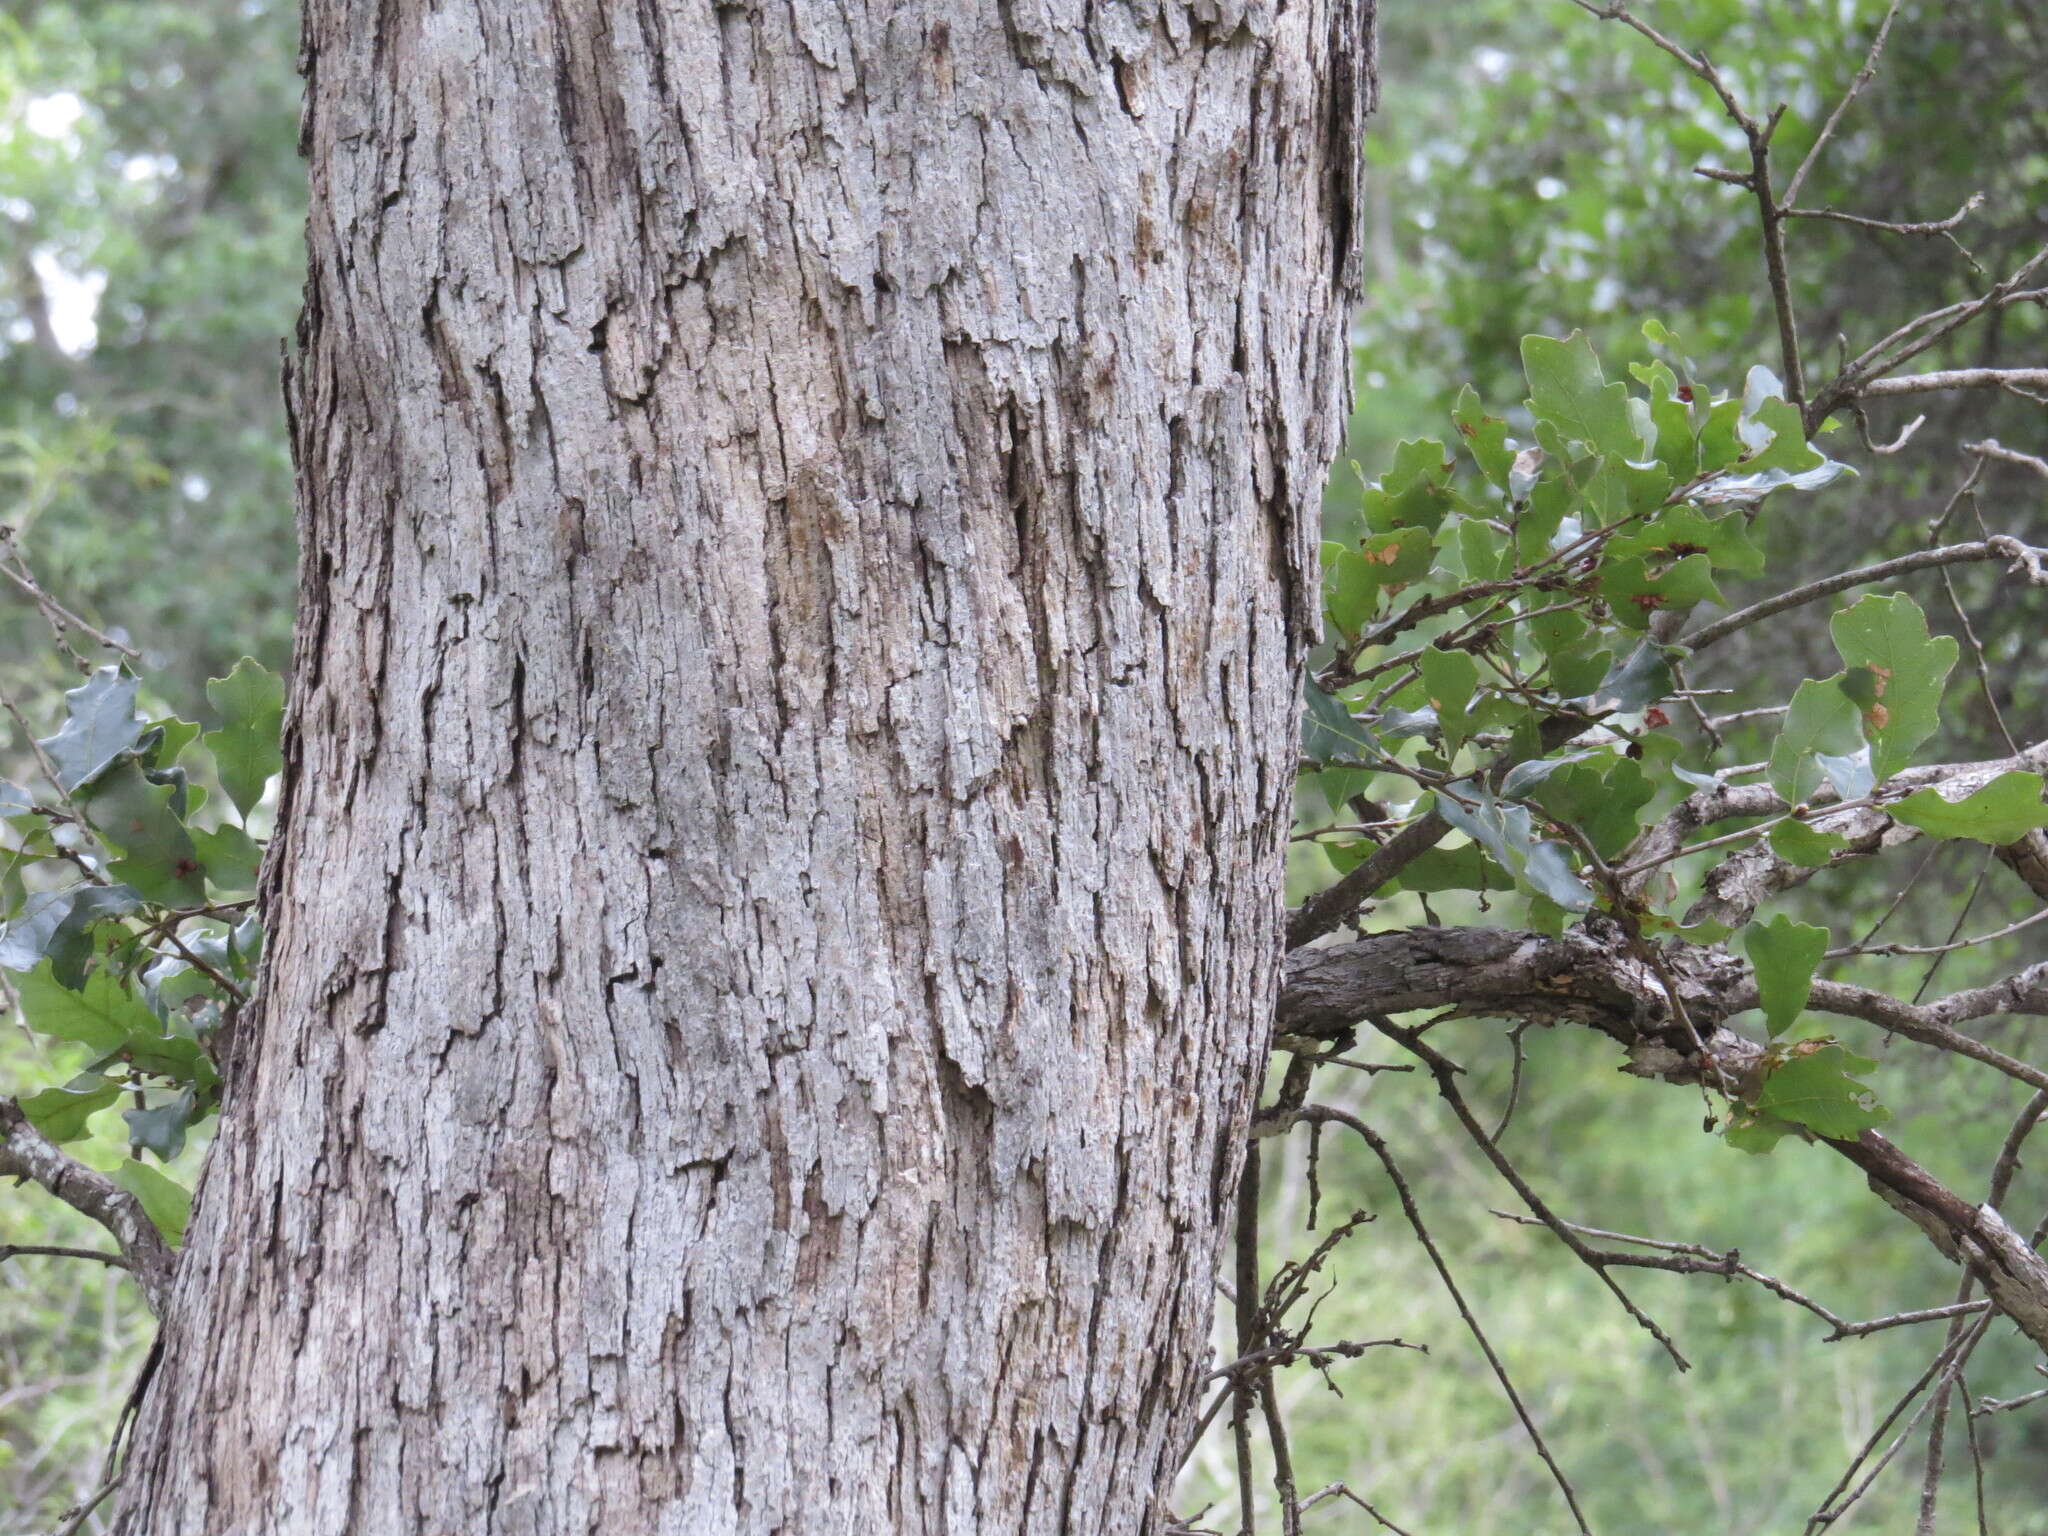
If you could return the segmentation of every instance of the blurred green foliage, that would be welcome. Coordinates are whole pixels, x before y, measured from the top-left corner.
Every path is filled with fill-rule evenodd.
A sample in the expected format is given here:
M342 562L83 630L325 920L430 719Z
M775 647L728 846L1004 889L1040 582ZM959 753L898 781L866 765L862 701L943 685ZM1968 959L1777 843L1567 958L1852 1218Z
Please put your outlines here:
M89 618L119 626L144 644L150 671L187 696L246 652L277 666L289 654L292 480L277 381L280 344L292 325L302 275L303 171L296 154L296 9L280 0L17 2L0 14L0 520L12 525L42 578ZM0 611L0 677L12 677L49 655L34 610L11 603Z

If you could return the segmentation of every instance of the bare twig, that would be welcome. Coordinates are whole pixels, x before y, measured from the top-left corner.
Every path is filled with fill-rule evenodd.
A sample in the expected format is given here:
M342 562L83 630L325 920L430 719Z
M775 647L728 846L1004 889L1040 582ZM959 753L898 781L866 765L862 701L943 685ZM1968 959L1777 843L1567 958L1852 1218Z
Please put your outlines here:
M1946 235L1960 225L1984 200L1982 193L1974 193L1956 213L1943 220L1912 222L1883 220L1825 208L1805 208L1785 207L1785 218L1801 218L1831 221L1882 232L1917 236Z
M1571 1231L1586 1237L1635 1245L1654 1250L1652 1255L1599 1251L1602 1263L1685 1274L1699 1274L1746 1280L1827 1322L1832 1330L1821 1342L1830 1343L1889 1330L1983 1312L1991 1305L1986 1300L1906 1311L1863 1321L1851 1321L1772 1276L1742 1262L1738 1250L1720 1252L1698 1245L1643 1237L1566 1222ZM1549 1226L1540 1219L1495 1209L1489 1213L1518 1225Z
M1660 1326L1640 1308L1607 1271L1601 1256L1581 1241L1569 1225L1556 1217L1482 1126L1454 1082L1458 1068L1412 1031L1404 1030L1383 1015L1371 1015L1370 1020L1377 1029L1419 1057L1430 1068L1438 1090L1474 1144L1527 1205L1533 1214L1583 1263L1596 1274L1630 1317L1656 1340L1682 1372L1691 1364Z
M1976 443L1964 444L1965 450L1982 458L1996 460L2029 469L2044 478L2048 478L2048 460L2005 447L1995 439L1985 439Z
M1958 564L2009 561L2016 572L2025 571L2031 585L2048 551L2033 549L2010 537L2001 537L1925 550L1808 582L1705 625L1680 641L1695 653L1744 628L1792 608L1862 585L1885 581L1920 570Z
M1990 388L2013 390L2048 389L2048 368L1990 368L1986 367L1937 371L1921 374L1875 378L1857 387L1854 392L1858 398L1868 399L1947 390Z
M1302 1118L1341 1124L1361 1136L1379 1159L1394 1185L1410 1227L1425 1250L1472 1337L1479 1346L1516 1415L1563 1496L1581 1536L1592 1536L1574 1488L1553 1456L1500 1359L1460 1291L1440 1251L1423 1222L1409 1186L1383 1139L1361 1120L1347 1112L1330 1106L1308 1105L1301 1110Z
M113 1267L125 1269L130 1268L129 1261L121 1254L81 1248L49 1245L0 1244L0 1264L19 1256L43 1256L95 1261Z
M1795 202L1808 177L1817 165L1846 113L1875 76L1892 26L1903 0L1892 0L1878 28L1862 65L1848 88L1827 119L1786 186L1783 199L1787 207Z

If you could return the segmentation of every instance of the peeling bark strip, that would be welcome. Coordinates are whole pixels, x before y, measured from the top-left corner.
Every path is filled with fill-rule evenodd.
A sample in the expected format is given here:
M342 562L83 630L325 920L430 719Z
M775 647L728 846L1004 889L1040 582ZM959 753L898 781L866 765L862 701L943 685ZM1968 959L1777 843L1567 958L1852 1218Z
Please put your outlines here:
M291 395L300 475L302 578L284 827L271 867L272 966L202 1193L118 1522L130 1534L1142 1532L1183 1433L1278 971L1280 857L1294 775L1297 669L1312 607L1316 499L1345 414L1356 144L1373 91L1369 0L554 4L312 0L306 11L311 277Z

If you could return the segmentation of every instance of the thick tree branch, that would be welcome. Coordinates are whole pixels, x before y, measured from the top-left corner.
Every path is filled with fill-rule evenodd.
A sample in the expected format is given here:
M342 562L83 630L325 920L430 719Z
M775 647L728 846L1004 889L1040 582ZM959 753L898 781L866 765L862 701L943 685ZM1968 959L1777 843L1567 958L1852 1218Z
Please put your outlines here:
M53 1196L105 1227L117 1243L125 1266L135 1277L152 1311L160 1313L176 1268L176 1257L136 1198L104 1175L72 1160L36 1130L13 1100L0 1100L0 1176L33 1180Z
M1770 896L1802 884L1819 871L1782 860L1761 840L1728 857L1705 877L1702 894L1684 916L1688 925L1710 920L1738 928ZM2016 756L1971 764L1932 765L1905 770L1888 781L1881 792L1889 801L1921 788L1939 786L1949 799L1966 797L2002 773L2017 770L2041 772L2048 768L2048 740L2034 744ZM1863 804L1812 814L1808 823L1820 831L1845 837L1848 845L1834 854L1828 867L1918 839L1920 830L1893 820L1881 804ZM2038 895L2048 901L2048 845L2036 834L1999 850L1999 856ZM1768 814L1786 808L1780 800L1771 808L1756 810L1761 798L1729 796L1743 808L1730 815ZM1673 834L1661 825L1638 842L1641 848L1668 846ZM1695 795L1666 819L1681 818Z
M1288 958L1278 1012L1280 1034L1332 1038L1371 1015L1434 1007L1539 1023L1575 1022L1602 1031L1626 1048L1629 1074L1687 1085L1724 1080L1746 1095L1754 1091L1766 1064L1764 1047L1720 1023L1756 1000L1746 965L1714 947L1669 943L1661 955L1687 1016L1706 1041L1704 1054L1693 1048L1662 978L1628 952L1625 933L1610 920L1596 917L1560 936L1486 929L1412 929L1294 953ZM1945 1255L1979 1274L1999 1309L2048 1349L2048 1265L1989 1205L1975 1207L1947 1189L1883 1137L1868 1133L1852 1141L1817 1139L1861 1168L1884 1199L1919 1225ZM2004 1012L2048 1014L2048 961L2005 981L1916 1007L1840 984L1815 982L1811 1006L1863 1018L1915 1039L1978 1060L2038 1087L2048 1087L2048 1074L1957 1033L1954 1023Z

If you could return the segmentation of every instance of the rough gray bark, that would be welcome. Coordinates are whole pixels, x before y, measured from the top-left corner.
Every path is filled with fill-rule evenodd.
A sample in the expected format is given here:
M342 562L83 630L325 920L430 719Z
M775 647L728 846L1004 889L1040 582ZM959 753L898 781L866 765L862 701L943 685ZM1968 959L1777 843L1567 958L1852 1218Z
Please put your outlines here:
M1150 1528L1184 1428L1278 973L1280 855L1294 773L1296 673L1313 601L1315 503L1345 413L1357 140L1372 92L1371 0L1080 0L444 5L313 0L306 10L311 279L290 391L301 480L302 586L282 828L267 877L273 948L261 1016L246 1027L116 1521L126 1533L1122 1533Z

